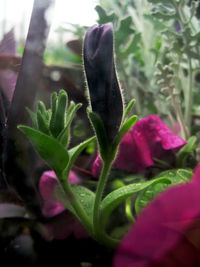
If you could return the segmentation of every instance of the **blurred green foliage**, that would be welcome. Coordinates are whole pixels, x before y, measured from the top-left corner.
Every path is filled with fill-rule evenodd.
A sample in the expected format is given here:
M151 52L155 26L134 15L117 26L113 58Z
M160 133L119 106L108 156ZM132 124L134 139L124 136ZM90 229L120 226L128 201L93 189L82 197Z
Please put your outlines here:
M141 118L150 114L156 113L172 127L178 123L180 126L180 135L185 138L197 133L200 113L199 78L200 49L199 42L200 38L198 14L199 6L198 2L185 0L172 0L168 1L160 0L99 0L99 4L94 8L98 14L97 23L101 24L110 22L113 24L115 40L115 51L118 74L122 88L126 91L125 98L126 103L134 97L137 100L133 111ZM64 34L68 33L73 34L73 38L82 41L85 33L88 27L82 25L70 24L65 24L57 30L60 37L60 41L49 47L46 52L45 57L45 62L49 64L78 65L81 67L82 61L81 57L76 54L64 43L63 38ZM159 74L161 69L170 70L162 72L161 77ZM159 70L158 65L162 67Z

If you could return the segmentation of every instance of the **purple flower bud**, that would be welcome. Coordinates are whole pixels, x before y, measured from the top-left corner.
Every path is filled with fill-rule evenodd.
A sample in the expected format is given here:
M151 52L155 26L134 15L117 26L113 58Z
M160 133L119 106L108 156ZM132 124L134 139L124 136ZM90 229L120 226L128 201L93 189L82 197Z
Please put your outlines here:
M122 96L115 69L113 50L113 35L112 24L109 23L101 25L96 25L92 27L87 31L84 42L84 65L90 97L92 111L99 115L99 116L103 122L109 141L112 141L117 133L120 126L123 113L123 103Z

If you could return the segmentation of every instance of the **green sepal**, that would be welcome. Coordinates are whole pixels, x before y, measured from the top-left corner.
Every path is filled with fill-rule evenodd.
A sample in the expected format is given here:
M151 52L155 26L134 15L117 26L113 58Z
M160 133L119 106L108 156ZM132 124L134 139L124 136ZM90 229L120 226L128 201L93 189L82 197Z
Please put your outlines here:
M125 186L122 187L108 194L103 200L101 204L100 211L100 219L102 224L105 225L107 219L109 215L117 206L130 197L134 194L142 190L155 183L161 182L162 181L169 184L171 183L170 179L166 178L160 178L149 181L136 183Z
M69 160L69 156L68 153L59 142L55 139L41 132L29 127L19 125L18 128L20 130L29 137L30 140L36 150L39 154L46 162L50 167L50 168L54 170L58 177L60 175L67 165Z
M90 118L91 123L94 128L96 134L99 147L99 152L102 159L104 162L107 158L109 149L109 144L107 135L102 121L99 116L95 113L88 109L87 109L89 120Z
M80 103L76 105L72 102L67 112L66 116L66 120L65 124L66 124L62 131L60 133L57 138L60 143L66 148L70 140L70 127L75 115L76 115L77 110L83 105Z
M123 124L125 120L133 107L134 103L135 103L135 99L132 99L129 103L127 107L125 109L123 115L122 122Z
M126 120L126 121L121 127L117 135L114 140L114 145L117 146L120 142L124 136L137 121L138 117L135 115L133 116Z

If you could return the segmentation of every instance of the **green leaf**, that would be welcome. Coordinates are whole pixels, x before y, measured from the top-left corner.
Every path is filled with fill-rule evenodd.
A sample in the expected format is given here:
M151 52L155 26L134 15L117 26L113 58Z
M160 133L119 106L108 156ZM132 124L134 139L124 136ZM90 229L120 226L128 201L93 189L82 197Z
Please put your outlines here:
M164 171L160 173L160 174L155 177L158 178L166 178L170 179L172 184L176 184L181 183L187 181L189 181L192 175L192 170L188 169L173 169L165 171Z
M67 96L66 92L64 90L60 90L59 95L57 99L57 108L55 116L55 130L56 137L58 136L60 132L64 129L65 123L65 115L67 104L68 97Z
M48 120L49 119L48 112L47 112L45 104L41 101L39 101L38 104L38 110L40 110L42 115L44 116L45 120Z
M177 174L182 180L187 182L188 181L192 178L193 172L191 169L178 169L177 172Z
M167 184L161 180L161 181L158 180L158 182L149 186L140 192L137 197L135 203L135 210L137 214L157 195L167 188L170 184ZM174 170L173 168L172 170L168 170L160 173L156 178L156 179L167 179L171 181L170 185L174 185L186 182L191 178L192 174L192 170L182 169Z
M73 185L72 188L72 190L75 196L79 202L82 206L88 216L92 223L92 219L94 203L95 196L94 192L93 192L87 188L79 185ZM69 200L62 190L63 189L59 186L57 186L54 193L55 197L71 212L77 217L80 219Z
M120 21L120 25L118 30L116 31L115 36L115 41L118 46L125 41L126 41L127 38L131 36L130 35L134 33L134 31L131 27L133 23L132 20L132 18L133 17L129 16L125 18Z
M168 14L160 12L153 12L152 15L158 19L162 19L164 21L169 21L171 19L176 19L177 14L175 12L172 14Z
M87 147L89 144L95 140L96 140L96 136L95 136L93 137L92 137L76 146L76 147L71 148L68 152L69 154L69 160L67 168L71 168L72 166L72 165L79 155L83 149Z
M148 2L155 3L166 3L166 2L166 0L148 0ZM170 3L172 2L172 0L168 0L167 2Z
M37 118L38 130L44 133L45 134L50 135L50 132L48 126L48 122L45 118L41 111L39 109L37 112Z
M69 157L68 153L59 142L55 139L49 136L48 136L41 132L29 127L25 126L18 126L18 127L22 132L28 136L34 147L39 154L55 172L59 177L59 175L65 168L68 163L69 159Z
M106 220L110 213L120 204L125 200L130 197L134 194L138 192L155 183L163 182L167 183L171 183L171 181L167 178L160 178L149 181L138 183L131 184L126 186L124 186L108 194L103 200L101 204L100 210L101 214L101 221L104 225L106 222Z
M135 204L135 208L136 214L137 214L157 195L166 189L169 185L169 184L161 182L157 182L149 186L140 192L139 193L136 199Z
M187 140L187 144L183 146L179 152L177 153L177 157L178 167L182 167L186 158L188 155L192 154L192 153L196 148L196 144L197 138L196 136L192 136Z
M50 126L49 127L51 132L54 137L56 137L56 127L55 129L56 122L56 118L57 102L57 95L55 91L51 96L51 106L52 114L50 122Z
M75 115L76 115L77 110L83 105L80 103L76 105L72 102L69 108L69 110L66 115L66 125L64 129L62 130L57 138L60 143L65 147L67 147L68 144L70 139L70 127Z
M136 33L128 44L128 46L124 49L121 51L122 56L126 58L127 57L131 54L132 54L138 49L139 45L141 42L141 33Z
M83 207L83 208L88 216L91 220L92 222L93 216L93 211L95 196L94 192L93 192L87 188L79 185L75 186L73 186L72 189L74 194L77 198Z
M99 116L95 113L91 111L88 108L87 113L88 111L88 116L94 128L97 138L99 146L99 150L101 158L104 160L105 160L108 154L108 149L109 147L107 135L102 121Z
M114 22L117 18L115 14L113 13L112 13L109 15L108 16L106 12L101 6L97 5L95 8L95 9L97 12L99 17L98 22L100 24L102 24L110 22Z

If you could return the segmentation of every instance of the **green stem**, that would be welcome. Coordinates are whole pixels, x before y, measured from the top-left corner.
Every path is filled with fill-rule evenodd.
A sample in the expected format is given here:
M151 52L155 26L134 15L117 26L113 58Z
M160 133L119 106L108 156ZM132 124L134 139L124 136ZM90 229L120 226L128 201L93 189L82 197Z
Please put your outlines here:
M189 75L189 85L188 89L185 93L185 119L187 126L189 134L190 134L191 128L192 107L193 101L193 87L192 89L193 84L193 80L192 65L192 61L189 55L187 55L188 59L189 71L188 77ZM186 23L186 17L183 10L181 6L177 4L175 0L172 0L174 6L176 10L177 16L182 28L184 28L184 24ZM190 41L187 35L187 34L183 36L184 38L185 44L187 47Z
M130 222L134 222L135 220L134 216L133 215L131 205L132 207L131 198L128 198L125 203L125 212L127 217Z
M113 161L109 161L111 160L103 162L103 165L97 188L95 200L94 206L93 219L94 231L97 235L98 237L98 233L100 229L99 223L100 224L99 220L100 214L100 206L103 193L104 188L107 180L108 174L110 170L112 162Z
M93 233L93 229L92 224L89 219L89 218L85 212L81 204L74 194L71 186L69 183L68 178L69 174L69 170L65 170L65 173L60 174L62 175L57 175L58 179L60 182L62 187L75 211L79 219L86 229L92 236Z
M189 76L189 86L187 92L186 90L185 105L185 120L187 124L190 133L191 126L192 112L193 96L193 82L192 65L191 59L188 55L189 72L188 74Z
M108 160L104 162L103 161L103 165L97 188L95 200L94 204L93 215L93 220L94 238L100 243L112 248L116 248L119 243L119 240L113 238L107 235L102 228L102 226L100 220L100 206L102 198L103 193L107 179L108 175L112 165L112 160Z

